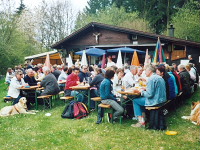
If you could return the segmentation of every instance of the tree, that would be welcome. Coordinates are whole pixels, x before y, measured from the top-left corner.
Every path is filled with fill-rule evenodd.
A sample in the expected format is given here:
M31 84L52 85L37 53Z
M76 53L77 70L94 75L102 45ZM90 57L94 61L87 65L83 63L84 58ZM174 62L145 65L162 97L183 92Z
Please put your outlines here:
M64 0L60 1L56 0L51 3L46 3L48 2L43 1L40 7L36 10L35 15L37 19L37 29L36 27L37 38L44 46L44 47L48 48L53 44L58 41L59 41L71 33L72 28L74 23L74 14L72 10L71 5L68 1L69 0Z
M20 0L20 4L19 9L18 7L16 12L19 16L21 14L26 7L23 3L23 0Z
M12 4L8 3L10 2L4 1L1 6L3 8L0 12L0 62L0 73L4 75L8 67L14 67L14 65L17 65L21 63L24 63L24 57L30 55L32 55L38 53L38 43L33 37L31 38L27 36L28 30L26 33L25 29L23 32L22 30L19 26L20 20L20 16L15 14L11 7Z
M110 0L107 6L107 7L111 7L112 3L116 5L116 7L121 8L121 7L125 8L125 12L131 12L129 13L135 12L139 13L139 17L148 21L151 27L152 28L155 30L153 31L159 34L164 32L163 31L167 28L167 25L169 25L171 20L171 17L177 12L178 8L180 8L188 1L182 0L136 0ZM91 12L90 13L94 14L98 12L99 10L103 10L103 9L100 4L103 3L103 0L90 0L91 3L88 3L89 7L88 5L89 8L93 8Z
M195 1L191 1L182 8L181 7L177 13L176 13L172 19L172 22L175 28L175 37L176 37L189 40L200 42L200 3Z
M104 10L102 10L95 14L79 13L79 14L75 23L75 30L76 30L82 27L91 22L98 22L113 25L129 28L135 29L138 30L151 32L151 30L148 25L148 23L145 19L141 19L140 20L139 15L137 12L129 13L125 12L125 9L122 7L118 8L114 5L111 7L109 7Z
M102 10L105 10L106 8L111 6L111 0L90 0L86 3L88 3L88 6L86 6L86 13L92 14L96 14L98 12Z

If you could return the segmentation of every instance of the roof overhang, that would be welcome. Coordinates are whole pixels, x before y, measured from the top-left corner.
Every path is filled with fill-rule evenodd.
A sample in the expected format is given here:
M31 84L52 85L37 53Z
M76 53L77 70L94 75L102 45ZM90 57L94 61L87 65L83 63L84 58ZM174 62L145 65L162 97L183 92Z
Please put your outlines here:
M94 29L95 28L100 28L115 31L123 33L132 34L149 38L158 40L157 39L159 36L162 41L162 42L166 43L170 43L186 45L197 47L200 47L200 43L192 41L190 41L173 37L162 35L161 35L150 33L127 28L121 27L105 24L94 22L92 22L87 25L71 34L62 40L58 42L51 46L52 48L57 49L64 49L63 46L67 43L69 42L69 44L71 40L75 40L76 38L77 37L84 33ZM130 45L133 46L135 45Z

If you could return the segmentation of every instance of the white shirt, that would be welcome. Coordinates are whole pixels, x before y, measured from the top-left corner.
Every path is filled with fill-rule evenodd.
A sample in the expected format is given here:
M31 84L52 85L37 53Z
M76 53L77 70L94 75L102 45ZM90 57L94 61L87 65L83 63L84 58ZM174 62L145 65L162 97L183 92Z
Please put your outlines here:
M113 62L108 62L107 65L107 67L115 66L116 64Z
M17 88L19 88L23 86L27 84L25 83L23 78L22 77L21 81L18 81L16 77L13 77L11 80L9 88L8 93L7 95L13 97L13 98L17 98L19 96L20 92L21 91Z
M58 81L62 80L66 80L68 76L62 69L61 73L58 78Z
M136 84L136 80L134 75L130 72L126 73L126 74L123 79L125 87L128 88L134 87L133 86L133 84Z
M118 91L120 91L122 86L122 81L123 83L122 79L118 79L118 77L115 73L114 79L112 80L113 84L113 89L114 95L119 96L120 96L122 95L117 92Z
M10 75L7 71L5 81L12 81L10 80L14 77L14 73L13 71Z

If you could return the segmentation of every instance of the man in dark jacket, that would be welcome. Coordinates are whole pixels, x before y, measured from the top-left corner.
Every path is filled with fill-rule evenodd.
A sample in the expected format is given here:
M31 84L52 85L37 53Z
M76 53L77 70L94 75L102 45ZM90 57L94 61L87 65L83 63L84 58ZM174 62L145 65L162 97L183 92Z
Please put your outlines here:
M82 67L82 72L81 70L79 74L80 82L83 82L84 78L87 82L87 77L90 77L88 71L88 67L84 65Z
M45 77L42 81L41 84L42 87L44 87L44 91L40 94L43 95L53 95L58 94L60 90L59 91L59 87L56 79L54 75L51 73L49 68L47 67L43 67L43 71L46 76Z
M186 70L184 65L179 65L178 68L181 82L182 86L183 97L188 98L191 96L190 81L190 75L187 70Z
M54 71L52 73L56 78L57 81L58 79L58 78L61 73L60 69L59 71L56 64L55 66L54 64L53 69Z
M37 85L37 82L34 77L34 71L32 69L28 69L27 72L27 74L24 78L25 83L28 83L30 85L28 86L33 86Z

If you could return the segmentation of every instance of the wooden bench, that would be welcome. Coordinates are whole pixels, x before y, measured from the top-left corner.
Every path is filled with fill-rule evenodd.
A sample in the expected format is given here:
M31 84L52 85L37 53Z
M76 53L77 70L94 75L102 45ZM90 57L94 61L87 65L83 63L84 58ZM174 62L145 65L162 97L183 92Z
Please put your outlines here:
M73 96L66 96L64 97L60 97L61 100L64 100L65 104L67 100L68 101L75 99L74 98Z
M100 98L102 97L94 97L90 99L93 101L95 101L95 109L97 110L98 109L98 105L99 105L102 99Z
M9 103L7 102L11 102L11 105L12 103L14 100L14 98L12 97L3 97L4 101L4 102Z
M52 107L52 96L54 95L44 95L42 96L38 96L37 98L36 107L37 110L38 106L38 99L42 99L43 100L44 108L48 108L51 109Z
M104 112L103 116L105 121L105 112L106 111L106 113L110 113L112 117L111 118L111 123L113 123L113 116L114 110L111 106L111 105L108 104L104 104L102 103L97 106L106 110L105 111L102 112ZM122 122L123 116L120 116L120 125ZM98 117L97 116L97 118L98 118Z
M64 91L60 91L59 94L60 95L64 95Z
M153 110L160 109L160 108L165 106L166 105L172 101L170 100L167 101L159 106L160 105L156 106L146 106L145 109L149 110Z

